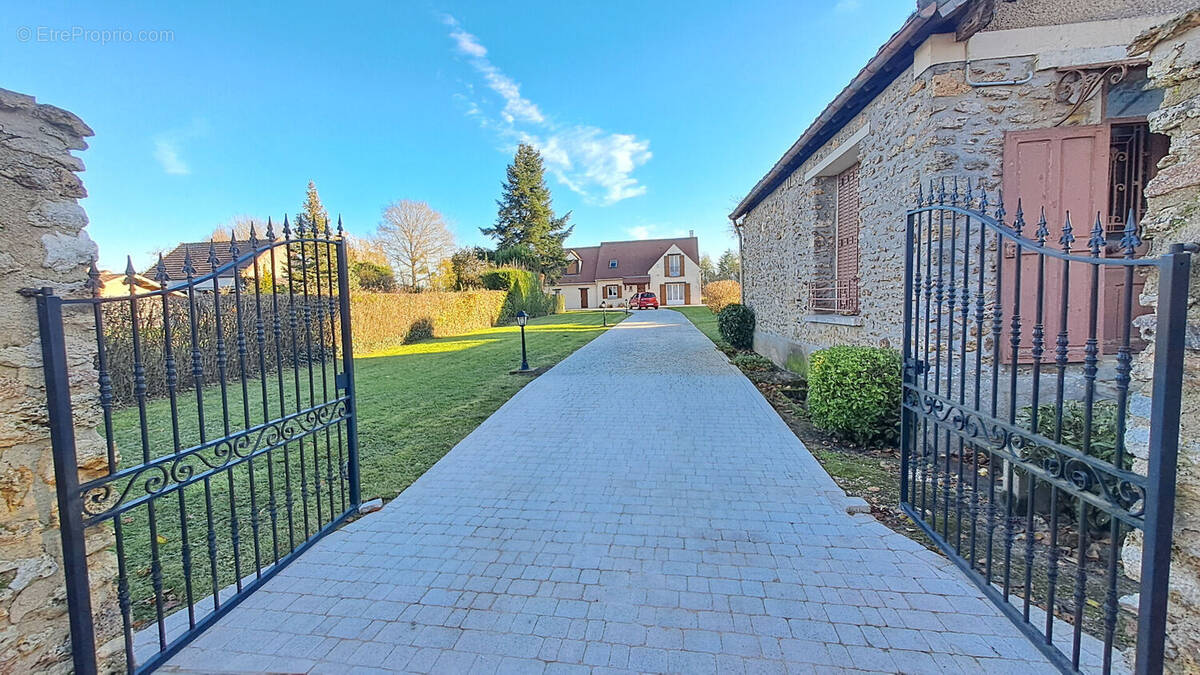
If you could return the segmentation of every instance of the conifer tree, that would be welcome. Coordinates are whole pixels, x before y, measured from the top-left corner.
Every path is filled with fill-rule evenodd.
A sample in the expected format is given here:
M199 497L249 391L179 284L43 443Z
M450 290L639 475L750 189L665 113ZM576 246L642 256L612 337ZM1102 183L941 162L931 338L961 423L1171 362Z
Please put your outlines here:
M481 228L482 233L496 240L498 250L510 249L524 246L532 250L537 260L538 270L550 280L556 279L565 268L566 261L562 243L574 228L568 224L571 213L556 217L553 211L550 191L545 181L543 160L539 152L530 145L522 143L518 147L513 161L507 168L506 180L502 186L502 197L498 201L498 216L495 224L488 228Z

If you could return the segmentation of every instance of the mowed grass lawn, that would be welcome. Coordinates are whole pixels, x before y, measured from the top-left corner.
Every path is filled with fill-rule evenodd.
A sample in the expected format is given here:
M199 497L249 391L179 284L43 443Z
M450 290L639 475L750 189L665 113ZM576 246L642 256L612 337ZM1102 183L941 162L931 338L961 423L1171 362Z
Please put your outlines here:
M398 347L356 359L356 378L360 409L359 421L363 496L391 498L400 493L531 379L507 372L520 366L520 332L517 326L502 326ZM555 364L603 332L601 312L572 312L531 320L525 329L531 368ZM608 312L609 326L624 318L624 313Z
M212 589L228 586L288 552L348 508L347 493L340 468L343 424L336 424L187 486L151 501L121 515L120 522L134 621L139 626L150 625L158 614L152 560L160 561L163 614L195 604L198 613L212 609ZM396 497L532 378L508 373L520 366L520 328L511 324L405 345L355 358L362 498ZM209 386L203 390L206 437L210 442L225 436L223 406L228 407L232 433L262 423L265 399L269 418L310 407L308 370L285 368L282 391L276 374L268 376L265 398L261 380L249 380L245 406L239 381L225 387ZM525 330L531 368L556 364L605 330L599 312L573 312L531 319ZM184 449L200 442L195 391L180 392L174 425L169 399L152 400L146 406L147 452L152 458L173 453L176 432ZM126 468L142 457L142 420L136 405L113 413L114 438ZM134 478L126 502L145 494L164 474L154 471ZM332 399L333 371L314 368L315 405L322 403L322 373ZM219 448L203 452L206 462L190 461L197 474L212 465L223 466ZM298 420L289 437L313 425ZM250 438L251 447L264 447L274 441ZM622 313L608 313L610 327L625 317ZM190 574L183 563L184 542L189 550ZM177 470L168 484L188 475ZM290 484L291 507L285 494Z
M717 323L717 317L707 306L690 306L688 307L671 307L672 310L682 313L715 344L719 344L723 341L720 335Z

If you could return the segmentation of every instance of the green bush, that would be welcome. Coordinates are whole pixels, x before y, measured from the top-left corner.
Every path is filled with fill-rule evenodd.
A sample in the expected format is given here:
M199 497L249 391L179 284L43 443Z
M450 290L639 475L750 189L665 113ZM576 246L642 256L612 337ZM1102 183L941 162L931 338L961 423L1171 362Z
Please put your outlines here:
M808 382L808 411L813 424L819 428L864 445L893 442L897 439L901 404L901 358L896 350L859 346L836 346L815 352L810 358Z
M739 303L732 303L725 306L718 315L718 328L721 335L730 345L738 349L748 349L752 347L755 322L753 310L747 306Z
M539 276L535 273L527 270L515 268L498 268L484 273L480 278L485 289L507 291L507 296L503 311L502 318L511 318L519 311L523 311L532 316L544 316L553 312L556 302L553 296L545 292L541 286Z

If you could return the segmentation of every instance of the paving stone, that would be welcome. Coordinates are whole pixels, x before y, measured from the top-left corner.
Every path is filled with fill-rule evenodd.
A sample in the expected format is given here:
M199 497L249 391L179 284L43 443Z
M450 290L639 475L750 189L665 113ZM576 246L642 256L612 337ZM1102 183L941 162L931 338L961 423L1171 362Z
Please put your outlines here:
M846 514L844 494L750 383L678 312L654 309L629 318L531 382L396 499L323 539L171 660L166 667L220 672L253 671L369 672L379 668L417 672L539 673L544 672L833 672L848 668L889 672L1053 672L1023 636L948 562L867 517ZM656 411L637 424L612 424L636 409Z

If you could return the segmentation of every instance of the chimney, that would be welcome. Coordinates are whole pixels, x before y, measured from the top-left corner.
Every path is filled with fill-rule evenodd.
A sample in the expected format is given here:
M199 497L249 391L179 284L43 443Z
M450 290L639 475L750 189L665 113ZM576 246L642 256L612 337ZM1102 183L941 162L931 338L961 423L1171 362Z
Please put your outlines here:
M689 232L688 236L689 238L693 238L695 237L694 230L690 230L687 232Z

